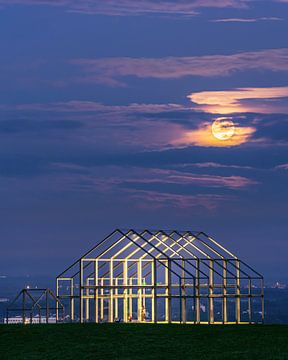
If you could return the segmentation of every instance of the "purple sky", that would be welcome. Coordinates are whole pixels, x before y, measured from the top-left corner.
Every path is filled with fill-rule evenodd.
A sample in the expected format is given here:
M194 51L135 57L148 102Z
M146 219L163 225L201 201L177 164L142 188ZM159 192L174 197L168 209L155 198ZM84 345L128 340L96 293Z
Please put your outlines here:
M288 81L288 0L200 0L162 1L142 0L0 0L1 75L0 88L0 217L1 233L0 274L57 274L82 253L116 227L179 229L202 230L213 236L270 279L288 280L287 262L288 246ZM211 127L216 119L233 123L233 137L220 141L212 134Z

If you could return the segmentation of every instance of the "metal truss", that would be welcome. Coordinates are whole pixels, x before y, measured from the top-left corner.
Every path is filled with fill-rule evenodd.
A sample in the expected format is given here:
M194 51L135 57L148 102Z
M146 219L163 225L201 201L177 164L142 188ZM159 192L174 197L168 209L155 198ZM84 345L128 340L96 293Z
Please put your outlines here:
M31 323L49 323L51 311L57 312L57 320L64 320L64 307L61 302L49 288L44 289L34 288L25 288L27 289L22 289L7 308L6 311L6 323L9 324L9 316L12 314L17 314L21 313L22 321L23 324Z
M56 295L69 311L70 320L84 322L111 322L168 323L221 324L264 323L264 283L263 276L226 249L213 238L203 232L168 230L123 230L117 229L100 242L60 274L56 280ZM57 319L59 319L59 306L57 305Z

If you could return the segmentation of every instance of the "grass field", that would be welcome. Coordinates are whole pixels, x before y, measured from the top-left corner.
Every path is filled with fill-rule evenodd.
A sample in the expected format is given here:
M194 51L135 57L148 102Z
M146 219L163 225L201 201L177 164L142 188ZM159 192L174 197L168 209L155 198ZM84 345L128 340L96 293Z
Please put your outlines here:
M224 326L220 325L213 326L133 324L59 324L57 325L18 325L0 325L0 360L9 360L36 360L40 359L51 360L118 359L132 360L143 359L194 359L205 360L209 359L234 360L251 359L264 360L268 359L279 360L288 360L288 326L274 325L257 326L249 325L232 326L228 325Z

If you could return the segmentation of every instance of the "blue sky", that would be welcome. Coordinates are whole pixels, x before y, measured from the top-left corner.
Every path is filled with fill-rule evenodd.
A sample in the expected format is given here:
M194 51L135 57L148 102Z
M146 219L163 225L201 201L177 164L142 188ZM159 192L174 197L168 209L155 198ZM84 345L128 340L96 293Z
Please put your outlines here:
M193 229L208 232L260 271L269 279L288 279L287 269L288 131L288 46L287 42L288 18L288 1L204 0L187 1L77 0L40 1L26 0L0 0L1 79L0 84L0 172L1 274L43 274L59 272L76 257L116 227ZM212 123L232 121L233 137L220 141L212 130Z

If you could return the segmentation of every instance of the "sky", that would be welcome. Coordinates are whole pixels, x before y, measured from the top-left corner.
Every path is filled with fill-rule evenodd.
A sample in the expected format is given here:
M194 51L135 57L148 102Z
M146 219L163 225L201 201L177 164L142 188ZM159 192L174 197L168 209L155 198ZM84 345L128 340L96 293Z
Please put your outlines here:
M1 231L0 274L8 275L41 274L57 275L90 247L116 228L201 230L211 235L270 280L288 280L287 262L288 258L288 39L288 0L162 0L0 0L0 227Z

